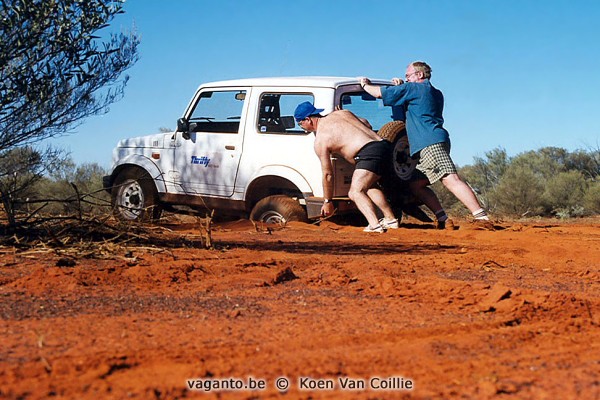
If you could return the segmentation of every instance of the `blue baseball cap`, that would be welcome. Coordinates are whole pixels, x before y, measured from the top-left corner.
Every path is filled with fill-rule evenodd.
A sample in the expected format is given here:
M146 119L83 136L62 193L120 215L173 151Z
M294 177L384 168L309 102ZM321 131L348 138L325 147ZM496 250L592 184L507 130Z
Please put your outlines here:
M316 115L325 110L323 109L318 109L314 107L314 105L307 101L298 105L295 111L294 116L295 120L298 122L312 115Z

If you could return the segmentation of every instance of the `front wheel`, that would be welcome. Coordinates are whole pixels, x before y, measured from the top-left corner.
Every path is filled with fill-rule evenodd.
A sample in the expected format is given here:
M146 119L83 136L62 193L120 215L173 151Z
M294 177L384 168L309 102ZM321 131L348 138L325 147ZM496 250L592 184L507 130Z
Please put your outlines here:
M126 222L143 221L152 221L160 218L162 212L162 208L159 203L157 190L153 180L146 171L140 168L128 168L119 173L114 182L111 192L111 201L113 209L113 214L119 219Z
M307 215L303 207L299 204L297 200L285 195L272 195L264 198L257 202L250 214L250 219L253 221L278 224L282 225L288 222L293 221L308 222Z

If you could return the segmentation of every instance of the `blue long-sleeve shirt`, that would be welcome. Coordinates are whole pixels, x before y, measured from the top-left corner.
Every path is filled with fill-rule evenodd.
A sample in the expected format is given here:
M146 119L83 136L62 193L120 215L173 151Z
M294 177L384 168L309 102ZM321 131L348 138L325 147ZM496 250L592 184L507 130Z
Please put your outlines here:
M427 146L437 143L450 142L449 135L443 125L443 112L444 100L442 92L431 85L429 79L422 82L407 82L403 84L395 86L382 86L381 89L383 104L387 106L398 107L403 107L406 113L406 124L407 134L410 145L411 156L417 153Z

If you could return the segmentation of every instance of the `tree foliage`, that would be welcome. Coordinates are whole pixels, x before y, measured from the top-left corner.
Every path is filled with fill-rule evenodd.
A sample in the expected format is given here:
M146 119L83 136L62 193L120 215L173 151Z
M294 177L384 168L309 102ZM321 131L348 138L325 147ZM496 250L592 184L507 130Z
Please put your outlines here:
M1 0L0 8L0 196L10 224L14 226L16 213L34 196L32 191L57 170L61 170L66 159L63 151L50 148L43 150L38 149L40 141L65 134L89 116L107 112L108 106L122 97L128 78L124 72L137 62L138 36L133 33L105 34L103 42L100 35L117 14L122 13L123 0Z
M481 203L483 203L487 208L492 207L494 189L499 183L501 179L504 175L510 164L510 160L505 149L501 148L497 148L490 151L486 152L484 158L475 157L473 166L464 166L460 171L460 175L467 181L477 194Z
M109 105L122 97L128 77L121 75L137 61L137 47L140 39L134 34L113 34L105 41L101 43L99 34L117 14L122 13L122 0L2 0L0 4L0 152L19 146L26 146L44 139L64 134L90 115L106 112Z
M485 153L485 158L475 157L474 164L470 173L472 182L470 182L481 190L489 190L499 183L500 180L508 168L509 162L509 158L505 149L501 148L497 148Z

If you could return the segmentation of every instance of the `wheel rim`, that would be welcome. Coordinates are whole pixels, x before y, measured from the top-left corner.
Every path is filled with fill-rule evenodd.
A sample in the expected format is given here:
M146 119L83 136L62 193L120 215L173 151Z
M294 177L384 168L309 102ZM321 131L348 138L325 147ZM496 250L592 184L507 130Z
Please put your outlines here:
M410 152L408 140L407 136L403 136L396 141L393 152L393 163L395 172L398 177L403 180L409 180L418 162L410 157Z
M119 189L119 194L117 197L117 205L119 208L119 212L126 218L132 220L138 219L142 213L144 205L144 194L140 185L137 180L126 180Z
M268 211L267 211L260 215L259 220L265 223L274 224L285 224L287 221L285 217L280 213L276 211L272 210Z

